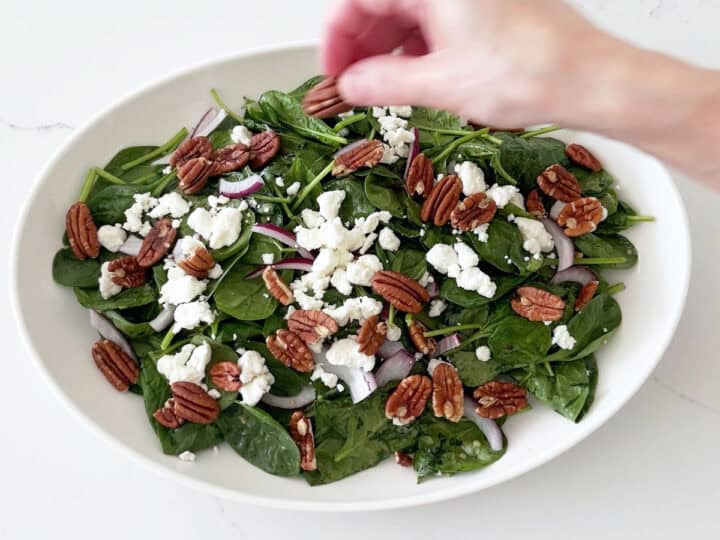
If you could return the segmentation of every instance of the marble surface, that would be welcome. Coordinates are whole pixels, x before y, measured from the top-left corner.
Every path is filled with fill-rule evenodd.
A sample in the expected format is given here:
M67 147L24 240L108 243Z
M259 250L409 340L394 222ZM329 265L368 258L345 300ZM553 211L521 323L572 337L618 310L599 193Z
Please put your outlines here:
M413 509L357 515L343 514L325 515L271 510L232 503L197 492L150 472L104 444L78 422L46 388L16 334L5 286L0 291L0 320L6 376L0 392L0 410L4 411L0 450L0 538L56 538L129 538L136 537L257 539L262 538L446 538L459 532L490 538L623 538L644 534L659 538L710 538L720 534L717 510L720 479L720 409L717 323L720 319L720 292L716 278L719 197L680 177L678 183L689 212L694 246L692 282L686 312L667 354L649 381L617 416L571 451L543 467L504 485L459 500ZM211 2L127 0L120 2L2 0L0 43L0 157L3 191L0 201L0 248L7 253L20 206L41 166L72 132L107 104L172 70L244 48L319 36L327 1L278 1L248 2L217 0ZM720 3L715 0L585 0L576 2L600 25L643 46L660 49L706 66L720 68L720 45L715 26L720 14ZM8 283L8 268L3 264L0 279Z

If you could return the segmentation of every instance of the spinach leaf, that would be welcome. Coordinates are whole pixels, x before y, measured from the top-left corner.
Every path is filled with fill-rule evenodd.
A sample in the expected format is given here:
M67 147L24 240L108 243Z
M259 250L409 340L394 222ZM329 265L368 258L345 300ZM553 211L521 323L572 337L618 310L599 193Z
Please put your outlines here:
M450 129L457 130L461 129L460 117L445 111L424 107L413 107L413 112L408 122L410 126L419 128L419 142L422 147L433 146L431 147L445 146L456 137L451 135L437 133L435 130L440 129Z
M405 205L401 199L399 190L395 189L399 184L399 181L381 177L374 174L370 174L365 177L364 184L364 188L367 199L373 206L379 210L385 210L395 217L403 217L405 214Z
M488 238L486 242L480 242L475 235L468 235L473 247L482 261L490 264L499 270L508 273L519 273L518 266L522 265L523 259L526 255L522 248L524 240L518 228L513 224L501 219L496 219L490 222L487 232Z
M611 213L608 209L609 214L607 219L601 222L595 234L604 235L610 235L619 233L630 228L640 222L632 219L633 216L637 216L637 213L632 206L623 201L618 201L616 211Z
M456 242L457 237L439 227L429 226L425 231L421 238L421 243L429 249L438 243L442 243L452 245Z
M635 266L638 260L638 253L635 247L630 240L621 235L598 235L593 233L589 233L575 238L575 247L582 252L584 256L592 258L606 258L623 257L627 260L622 263L602 265L598 265L599 268L610 269L627 269Z
M248 248L244 255L242 256L240 261L245 264L256 265L264 265L263 258L262 259L263 254L269 253L273 255L274 261L278 261L282 259L282 253L277 243L277 242L266 236L260 235L253 235L249 243Z
M52 269L52 275L55 282L61 285L72 287L92 287L97 286L101 265L99 261L92 259L79 260L75 258L71 249L64 248L59 250L53 258Z
M567 169L578 179L582 189L583 196L593 196L597 197L605 193L611 188L614 183L614 179L607 171L603 170L598 172L594 172L579 166L572 166Z
M128 170L123 170L121 166L143 156L159 148L155 146L138 146L121 149L105 166L104 170L111 174L124 180L130 182L143 178L145 178L141 185L149 183L160 178L162 174L163 165L153 165L149 163L138 165Z
M98 227L105 224L123 223L125 219L124 211L134 203L133 195L146 192L147 188L141 185L120 185L112 184L93 191L87 200L87 204L92 214L94 221Z
M222 412L216 421L226 441L236 452L250 463L270 474L281 476L296 476L299 472L300 453L296 445L285 428L266 412L258 408L248 406L238 402Z
M116 310L103 311L104 316L111 320L117 329L129 338L137 338L149 336L156 333L150 325L149 322L134 322L129 320Z
M496 378L503 370L499 362L494 359L483 361L478 360L474 351L459 351L450 355L450 359L458 371L460 378L465 386L469 386L474 387L479 386Z
M364 217L372 213L377 209L369 202L362 184L358 180L351 177L346 177L329 182L324 188L325 191L338 190L345 191L346 195L342 203L339 211L339 215L344 222L354 223L354 218L359 217Z
M468 308L475 308L486 305L499 299L514 289L526 280L526 276L510 276L500 275L492 279L497 285L495 294L492 298L488 298L479 294L475 291L466 290L459 287L454 279L446 278L443 282L440 288L440 296L448 301L460 306Z
M274 312L278 304L277 300L268 293L262 278L247 279L246 277L254 268L245 264L236 264L228 273L220 285L215 291L215 300L219 310L239 320L248 321L266 319Z
M427 266L425 258L425 253L421 251L413 249L401 249L396 253L391 266L391 270L399 272L416 280L420 280L427 271Z
M233 320L224 321L219 325L219 329L217 335L218 340L225 343L234 343L237 341L243 341L260 336L264 338L263 328L260 324L244 321Z
M303 82L303 83L288 93L288 95L296 100L301 103L306 93L325 78L321 75L316 75Z
M510 316L503 319L498 323L488 341L488 345L492 353L492 359L503 365L510 366L518 366L530 364L543 360L551 345L551 335L550 328L539 322L533 322L518 316Z
M157 295L155 289L148 283L138 287L124 290L118 294L107 299L103 299L98 289L85 289L76 287L74 290L78 302L85 308L101 311L116 309L123 309L145 305L157 301Z
M518 136L506 133L497 133L494 135L502 140L499 150L498 159L507 173L519 181L519 186L525 191L535 187L537 178L548 166L558 163L568 167L569 162L565 152L565 143L550 137L534 137L525 139Z

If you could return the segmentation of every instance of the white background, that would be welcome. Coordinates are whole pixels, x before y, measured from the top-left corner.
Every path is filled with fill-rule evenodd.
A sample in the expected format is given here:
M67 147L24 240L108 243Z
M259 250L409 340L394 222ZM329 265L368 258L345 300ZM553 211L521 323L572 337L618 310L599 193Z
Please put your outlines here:
M716 538L720 533L717 511L720 503L720 365L717 358L720 315L720 288L717 284L720 197L681 178L679 186L689 212L694 248L692 283L685 316L662 363L634 399L612 420L574 449L540 469L498 487L458 500L409 510L363 514L314 514L264 509L232 503L197 492L150 472L94 437L44 386L39 374L19 342L5 287L0 289L3 376L0 387L0 539L55 537L60 538L233 538L239 540L265 538L446 538L464 535L480 538L627 538L650 534L655 538ZM76 128L111 102L157 78L182 67L249 47L319 37L327 1L293 0L153 1L0 0L0 252L7 254L19 209L39 168ZM720 68L720 38L717 33L720 8L719 0L586 0L577 2L600 25L643 46L660 49L710 67ZM7 268L3 264L0 279L8 284Z

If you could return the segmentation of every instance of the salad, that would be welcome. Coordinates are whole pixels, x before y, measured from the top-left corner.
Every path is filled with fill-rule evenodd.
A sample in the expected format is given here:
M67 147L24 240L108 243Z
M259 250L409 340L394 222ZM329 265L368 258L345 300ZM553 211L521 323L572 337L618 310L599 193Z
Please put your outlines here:
M333 79L315 77L288 93L272 90L232 111L213 89L216 106L207 111L192 130L182 129L161 145L122 148L105 166L92 168L66 218L66 234L51 266L55 281L73 292L100 337L90 350L98 370L116 390L140 395L163 452L191 462L198 452L226 443L244 459L272 475L302 476L311 486L333 482L373 466L393 455L400 465L413 468L418 480L479 469L501 459L509 443L500 428L515 415L545 405L574 423L581 420L592 404L599 373L594 354L621 325L621 310L614 297L625 285L606 281L606 270L630 269L638 260L637 250L621 231L652 218L640 215L617 195L615 180L587 148L548 137L556 125L534 130L505 130L468 124L451 113L422 107L398 106L354 108L340 99Z

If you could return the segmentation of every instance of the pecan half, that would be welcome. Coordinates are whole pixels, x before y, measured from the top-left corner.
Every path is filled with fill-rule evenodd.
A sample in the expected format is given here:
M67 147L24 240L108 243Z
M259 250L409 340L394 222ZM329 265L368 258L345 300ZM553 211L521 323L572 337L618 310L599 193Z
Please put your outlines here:
M423 335L427 330L426 326L421 322L415 319L409 324L408 329L409 335L412 342L416 349L422 354L430 356L434 355L437 349L437 342L433 337L428 338Z
M201 279L207 278L210 271L215 265L214 258L206 248L198 245L183 259L176 264L186 273L196 278Z
M462 188L462 183L460 179L457 175L452 174L444 177L434 185L428 197L424 202L421 209L421 218L423 222L427 222L432 219L435 226L442 226L449 221L452 212L458 204Z
M111 275L111 279L115 284L125 288L134 288L144 284L147 280L147 269L139 265L135 256L126 256L114 259L108 263L108 271Z
M596 197L584 197L573 201L565 205L558 215L557 222L560 226L565 227L565 234L570 237L577 237L595 231L603 216L603 208L601 203Z
M174 412L177 417L193 423L202 424L210 424L216 419L220 411L217 401L213 398L200 386L190 382L182 381L171 384L171 389L173 394L174 408Z
M537 184L544 193L551 197L564 202L570 202L581 197L581 187L576 177L560 164L554 164L545 169L546 170L537 177Z
M397 425L405 425L411 422L421 415L425 408L428 399L432 390L432 384L429 377L417 374L409 376L402 380L394 391L389 395L385 408L385 416L390 419Z
M273 356L287 366L300 372L309 372L313 370L315 364L312 352L298 335L286 329L278 329L275 334L271 335L266 338L266 345Z
M149 232L145 237L136 258L139 266L147 268L150 267L162 259L168 252L175 241L177 233L176 229L172 227L172 223L170 219L165 218L157 221Z
M224 174L242 169L248 162L250 158L250 148L242 143L238 143L218 149L212 155L213 167L211 175L215 176Z
M185 421L184 419L177 417L174 410L175 404L174 400L171 398L166 401L164 405L153 413L153 418L159 423L165 427L171 429L176 429L182 425Z
M370 168L376 165L382 157L384 151L382 142L377 140L365 140L342 152L336 156L333 168L331 174L334 176L344 176L349 174L362 167Z
M429 298L429 293L420 283L413 279L398 272L390 271L380 271L375 274L372 279L372 289L397 309L404 312L411 313L418 313L422 311L422 304L428 302Z
M180 144L170 158L169 162L171 167L179 167L192 159L201 157L209 160L213 152L213 148L208 138L203 136L198 136L186 140Z
M251 139L249 160L250 166L253 170L259 170L266 166L274 157L280 149L280 140L278 135L271 130L267 130L253 135Z
M198 157L189 160L180 165L177 170L177 175L179 179L178 187L184 194L194 194L201 190L207 183L211 175L214 171L214 163L205 157Z
M413 460L412 456L400 451L395 451L395 460L397 464L403 467L411 467L413 464Z
M352 109L353 106L343 101L337 89L337 81L335 77L327 77L310 89L306 94L303 100L303 108L306 114L321 119L329 118Z
M225 391L233 392L237 392L242 385L240 378L241 370L237 363L229 361L224 361L214 364L209 371L209 376L213 385Z
M307 344L314 344L337 332L338 328L337 322L331 317L325 313L319 310L295 310L288 319L288 326L289 330L296 334Z
M594 172L598 172L602 170L602 165L596 157L585 147L579 144L569 144L565 150L566 155L570 158L571 161Z
M301 469L307 471L313 471L317 469L317 465L315 455L315 448L313 431L311 421L306 417L302 411L295 411L291 416L289 424L290 432L292 438L298 447L301 456L300 463Z
M128 390L131 384L136 384L139 374L139 367L137 363L114 342L106 339L94 343L92 347L91 352L95 364L109 382L114 386L116 390L123 392Z
M574 306L575 311L580 311L594 296L599 286L599 281L595 280L589 282L581 288L579 292L576 300Z
M558 296L545 290L529 286L525 286L517 289L518 297L511 299L511 308L519 315L531 321L555 321L562 318L565 302Z
M286 283L282 279L277 272L272 266L267 266L262 273L262 278L268 291L275 298L282 304L287 306L294 302L294 296L292 291Z
M434 177L433 162L422 153L418 153L412 161L406 177L406 190L409 195L419 195L424 198L430 194L433 187Z
M526 202L526 207L528 212L538 217L543 217L547 214L544 206L539 192L537 189L532 189L528 194Z
M526 390L511 382L491 381L475 389L473 396L478 402L478 407L475 409L478 415L485 418L494 419L514 414L526 407L528 403Z
M375 355L378 350L385 342L387 331L387 326L385 322L380 322L379 317L376 314L363 322L359 331L357 340L359 347L359 352L370 356Z
M434 369L432 375L432 404L435 417L443 417L452 422L458 422L463 415L464 409L464 395L462 383L455 367L450 364L445 362L441 362Z
M472 230L486 223L489 223L495 215L497 208L496 202L482 192L467 197L456 206L452 211L450 217L452 227L459 230L464 231Z
M97 234L97 229L88 206L82 202L77 202L70 207L66 214L66 231L71 250L77 259L82 260L89 258L96 258L99 254L100 246Z

